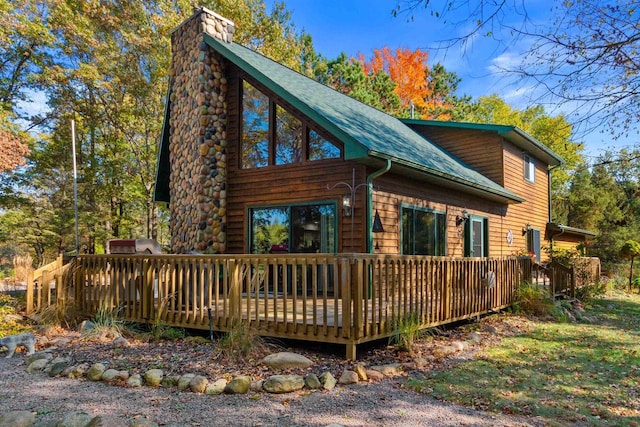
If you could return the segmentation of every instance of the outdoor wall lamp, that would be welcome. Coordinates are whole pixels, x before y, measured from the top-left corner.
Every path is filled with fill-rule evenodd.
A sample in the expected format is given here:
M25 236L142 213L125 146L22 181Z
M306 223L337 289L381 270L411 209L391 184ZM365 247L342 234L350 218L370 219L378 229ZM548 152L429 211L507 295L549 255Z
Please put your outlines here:
M345 217L349 217L353 214L352 213L351 194L347 193L344 193L342 197L342 205Z
M462 213L462 215L457 215L456 218L456 226L458 227L465 223L469 220L469 215L467 211L465 209Z
M531 225L529 223L527 224L526 224L525 228L522 229L522 234L523 236L529 233L532 229Z

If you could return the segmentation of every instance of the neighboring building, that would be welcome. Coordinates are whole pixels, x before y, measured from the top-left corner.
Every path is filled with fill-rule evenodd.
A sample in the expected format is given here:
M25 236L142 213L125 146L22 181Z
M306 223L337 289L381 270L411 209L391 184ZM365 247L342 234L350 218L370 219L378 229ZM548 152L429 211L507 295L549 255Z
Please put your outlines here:
M272 251L337 253L358 252L460 256L506 256L527 248L541 259L549 234L544 232L550 220L549 172L563 160L534 138L515 127L397 119L359 102L231 41L234 30L233 23L202 7L172 34L173 62L156 183L155 201L170 202L172 252L261 253Z

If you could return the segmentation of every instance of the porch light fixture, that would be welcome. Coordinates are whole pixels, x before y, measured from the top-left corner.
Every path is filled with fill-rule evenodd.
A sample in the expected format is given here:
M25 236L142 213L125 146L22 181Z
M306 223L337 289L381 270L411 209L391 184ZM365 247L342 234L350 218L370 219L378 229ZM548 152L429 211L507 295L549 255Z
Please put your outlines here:
M457 215L456 218L456 226L459 227L463 224L467 222L469 219L469 215L466 209L462 213L462 215Z
M523 236L528 234L532 229L531 225L528 222L525 227L525 228L522 229L522 234Z
M353 214L352 213L351 194L347 193L346 193L342 195L342 205L345 217L349 217Z

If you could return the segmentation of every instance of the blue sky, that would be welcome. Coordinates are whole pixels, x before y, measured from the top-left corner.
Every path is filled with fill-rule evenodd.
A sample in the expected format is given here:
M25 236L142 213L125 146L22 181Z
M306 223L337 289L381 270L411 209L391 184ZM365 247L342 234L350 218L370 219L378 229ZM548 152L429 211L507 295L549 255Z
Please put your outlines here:
M494 28L494 37L476 36L465 47L457 46L447 49L436 49L439 41L466 34L470 26L467 10L461 9L456 14L447 16L448 22L433 17L423 9L415 10L412 22L404 15L394 18L390 12L398 2L394 0L285 0L286 7L292 12L292 20L298 30L303 30L312 35L315 49L328 58L334 58L343 51L350 57L362 53L369 57L373 49L388 46L393 49L399 47L424 50L430 52L430 63L442 62L447 70L455 72L462 80L457 94L467 94L476 98L483 95L497 94L512 106L525 109L536 95L533 86L496 71L497 67L516 62L527 47L526 40L506 48L510 35L506 34L501 43L499 29ZM613 141L607 135L595 130L574 139L585 144L585 152L591 159L606 149L629 148L640 139L636 136ZM544 0L528 0L526 4L528 14L533 23L551 21L552 2ZM505 17L506 22L521 23L521 17L515 14ZM553 107L546 105L548 114L559 114L566 105L555 111Z

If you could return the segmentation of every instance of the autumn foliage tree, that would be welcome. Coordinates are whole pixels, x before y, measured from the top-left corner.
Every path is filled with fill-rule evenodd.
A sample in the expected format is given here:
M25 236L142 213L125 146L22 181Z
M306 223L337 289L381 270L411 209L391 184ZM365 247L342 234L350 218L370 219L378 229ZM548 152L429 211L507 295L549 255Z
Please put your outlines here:
M395 85L394 92L400 100L400 109L396 111L387 111L392 114L406 117L411 115L412 107L414 118L449 120L451 116L452 103L448 99L449 92L442 92L441 78L435 75L428 63L429 54L419 49L412 50L405 48L398 48L392 51L388 46L380 49L375 49L371 58L367 59L363 54L358 54L358 59L366 74L374 76L383 73L388 74L391 80ZM446 72L442 66L438 70ZM457 83L455 75L453 81Z
M20 140L18 136L5 130L0 130L0 172L13 170L20 166L25 164L25 157L30 153L28 146Z

